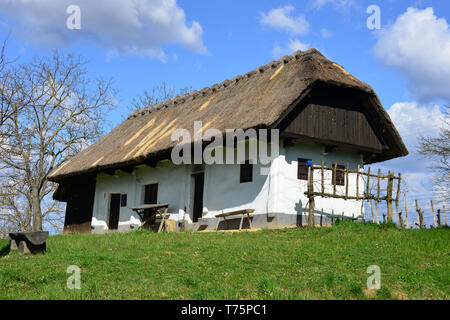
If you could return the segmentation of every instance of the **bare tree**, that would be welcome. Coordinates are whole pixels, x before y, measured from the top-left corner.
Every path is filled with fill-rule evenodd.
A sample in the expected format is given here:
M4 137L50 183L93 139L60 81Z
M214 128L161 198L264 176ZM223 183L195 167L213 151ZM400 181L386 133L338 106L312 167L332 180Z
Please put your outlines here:
M433 137L419 136L419 142L418 151L420 155L434 160L434 165L430 168L436 172L433 180L436 191L448 199L450 186L450 105L445 107L443 124L438 135Z
M162 82L161 84L156 86L151 89L151 92L146 91L136 99L133 99L132 104L132 109L136 110L156 104L173 98L177 95L181 95L191 91L191 87L184 87L177 91L175 87L168 86L166 82Z
M4 85L3 84L8 72L7 68L9 64L13 63L13 60L9 60L6 56L6 48L8 37L3 41L0 51L0 127L4 123L7 118L12 114L14 110L4 101L3 96Z
M71 55L63 55L55 51L51 57L37 58L30 62L9 68L2 82L2 97L7 107L13 111L0 128L0 161L1 195L3 211L7 212L8 222L18 229L31 230L42 230L44 220L49 223L61 221L61 206L49 197L57 187L46 179L50 171L64 162L97 139L102 133L102 121L106 113L113 105L115 91L110 80L98 79L91 81L87 79L86 61L82 57Z

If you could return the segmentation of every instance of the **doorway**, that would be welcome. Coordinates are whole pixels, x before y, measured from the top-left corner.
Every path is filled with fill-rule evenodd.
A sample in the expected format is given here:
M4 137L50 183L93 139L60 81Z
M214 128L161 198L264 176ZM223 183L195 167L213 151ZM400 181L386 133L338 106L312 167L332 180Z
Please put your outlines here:
M145 185L144 190L144 204L157 204L158 202L158 183L152 183L154 184ZM144 218L145 220L149 218L154 212L154 210L150 209L145 209L144 212Z
M194 186L193 207L193 222L198 222L198 219L202 217L203 213L203 204L204 182L204 172L199 172L201 173L196 173L192 175L194 182Z
M120 213L120 201L121 199L120 194L111 194L110 196L109 217L108 222L108 226L109 230L117 230L118 228Z

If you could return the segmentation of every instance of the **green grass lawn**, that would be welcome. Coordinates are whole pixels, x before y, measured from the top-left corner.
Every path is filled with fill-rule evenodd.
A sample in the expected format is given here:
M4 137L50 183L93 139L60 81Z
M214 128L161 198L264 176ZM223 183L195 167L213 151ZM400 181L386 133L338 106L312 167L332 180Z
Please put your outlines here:
M449 229L401 230L368 224L342 223L331 228L268 230L253 232L227 233L150 233L146 231L137 231L125 234L116 233L101 235L61 235L48 237L46 254L21 256L15 251L9 253L7 240L0 240L0 299L450 299L450 284ZM366 289L366 280L371 275L365 272L370 265L378 265L381 269L381 290L371 291ZM66 285L69 275L66 271L71 264L81 267L81 290L69 290Z

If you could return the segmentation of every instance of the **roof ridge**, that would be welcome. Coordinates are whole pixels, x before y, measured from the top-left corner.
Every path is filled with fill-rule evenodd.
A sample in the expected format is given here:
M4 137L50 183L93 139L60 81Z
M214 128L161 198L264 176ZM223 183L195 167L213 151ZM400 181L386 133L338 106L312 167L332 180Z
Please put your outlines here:
M139 109L133 112L127 119L134 118L143 115L151 113L170 106L178 105L183 103L188 100L193 100L199 96L205 96L210 93L214 93L218 91L242 80L246 80L250 78L254 75L263 74L266 70L275 68L282 63L287 64L292 61L300 59L302 56L320 52L314 48L311 48L305 51L298 50L288 55L286 55L277 60L274 60L264 65L258 67L242 75L238 75L230 80L227 79L223 81L204 88L200 90L194 90L156 104Z

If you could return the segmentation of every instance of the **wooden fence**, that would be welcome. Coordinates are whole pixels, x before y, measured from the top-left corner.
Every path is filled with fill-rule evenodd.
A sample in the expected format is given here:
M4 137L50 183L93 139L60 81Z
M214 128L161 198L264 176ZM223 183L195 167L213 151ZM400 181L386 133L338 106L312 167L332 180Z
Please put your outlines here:
M344 168L339 168L336 163L331 167L325 167L323 160L320 165L316 165L311 161L308 167L307 190L305 193L307 195L309 208L308 213L308 226L314 226L315 197L331 198L349 200L361 200L363 206L365 201L369 205L372 221L377 223L384 222L393 222L394 213L392 208L395 204L398 225L403 228L408 228L414 226L414 224L410 224L408 214L406 198L406 192L404 196L404 213L401 209L401 197L402 177L400 173L396 175L390 171L386 174L382 174L380 168L376 173L372 173L370 166L367 172L361 170L359 164L356 170L351 170L348 165ZM433 218L433 227L447 226L447 218L445 209L445 205L435 211L433 200L430 201ZM416 225L420 228L425 228L423 212L419 207L417 199L416 204L417 220ZM380 202L386 202L387 212L387 217L383 212L381 221L379 210L379 206ZM338 175L344 178L343 191L337 192L337 179ZM354 181L354 192L349 191L351 174ZM332 179L325 179L326 174L332 172ZM386 185L386 188L381 188L381 185ZM364 221L364 215L362 215Z

